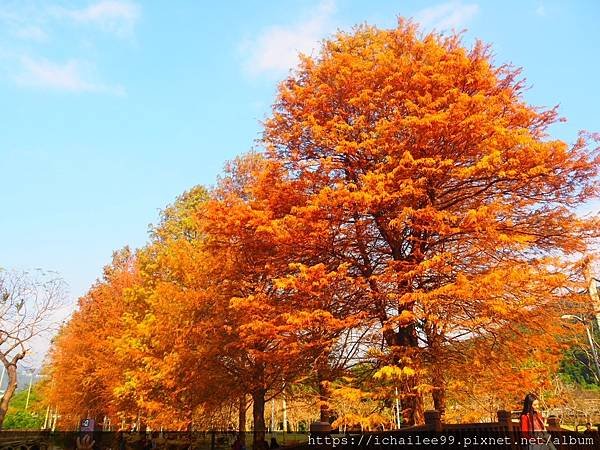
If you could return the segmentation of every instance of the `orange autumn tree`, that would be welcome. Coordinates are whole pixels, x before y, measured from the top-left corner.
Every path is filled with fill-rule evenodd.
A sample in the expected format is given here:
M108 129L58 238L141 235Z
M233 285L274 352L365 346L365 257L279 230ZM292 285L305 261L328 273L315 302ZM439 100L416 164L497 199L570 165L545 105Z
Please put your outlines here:
M295 278L293 286L275 277L287 274L289 255L295 241L277 222L289 211L289 198L293 188L262 167L264 161L257 155L249 155L233 162L210 198L198 188L185 194L163 213L161 224L153 230L151 243L138 254L141 283L130 290L125 302L137 305L135 311L123 314L127 326L117 344L117 352L125 368L124 381L115 391L119 397L133 399L145 421L153 426L188 422L199 407L205 418L220 408L219 404L236 398L239 405L239 428L243 431L248 393L252 398L256 441L262 443L264 436L264 402L277 395L288 385L312 370L313 363L326 353L337 335L348 327L343 314L323 307L324 291L309 304L298 297L302 284ZM343 281L343 274L331 274L331 289ZM274 195L265 195L267 189Z
M228 300L220 296L222 279L206 246L208 236L201 218L210 194L203 186L197 186L183 194L162 212L159 224L151 228L151 242L138 252L140 283L129 291L126 302L135 307L123 314L127 327L116 342L116 352L124 369L123 383L115 389L115 395L122 399L130 398L135 402L141 423L157 428L185 429L189 427L226 428L232 419L226 410L233 405L240 408L240 429L244 430L247 405L245 386L239 372L243 366L238 354L227 349L227 334L223 330L229 326ZM218 260L225 255L217 255ZM233 364L223 364L224 360Z
M63 330L54 347L48 371L53 379L64 379L64 383L48 382L52 406L57 405L64 418L70 416L69 425L74 425L76 417L91 416L101 420L103 414L126 423L138 422L142 425L180 429L187 427L198 412L209 417L221 408L229 393L237 394L236 384L213 363L210 342L216 343L207 338L208 329L204 325L215 321L217 317L212 298L207 297L208 285L202 237L196 216L209 195L204 187L198 186L183 194L162 212L160 223L151 229L151 242L133 257L129 251L116 255L113 264L105 269L105 275L80 302L80 307ZM129 258L128 270L135 271L135 277L126 280L126 267L122 262Z
M220 351L216 359L252 397L255 446L262 446L265 432L264 411L266 401L282 392L286 387L311 372L315 361L328 353L335 339L336 331L347 328L345 317L333 314L315 302L299 301L297 294L298 284L292 287L284 278L289 272L290 255L297 250L298 236L290 234L284 223L293 205L295 187L280 176L281 169L276 162L268 162L258 155L250 154L234 162L216 190L214 199L208 203L201 219L207 239L206 248L211 257L211 278L216 280L211 287L213 302L225 306L214 322L212 335L218 337L214 344Z
M197 212L208 199L208 193L204 187L196 186L183 194L171 205L162 211L159 224L151 228L151 242L138 252L139 283L129 290L125 299L126 309L122 319L126 325L119 338L115 340L115 352L124 370L121 383L116 387L114 395L122 399L131 399L136 406L140 421L154 428L162 426L184 428L190 424L194 413L207 398L201 391L218 386L210 383L215 373L204 360L201 338L195 331L197 327L197 314L203 303L210 301L204 294L206 282L202 245L203 239L195 219Z
M112 263L104 268L103 277L94 284L86 295L79 299L79 308L62 328L52 344L49 357L49 363L45 369L49 378L44 385L44 397L48 405L60 412L64 425L71 427L78 426L78 418L94 417L101 422L106 415L116 418L118 413L128 409L132 405L118 402L112 392L120 382L124 368L115 360L113 340L120 335L123 329L124 297L125 291L135 285L138 275L134 254L127 247L114 253Z
M311 252L332 268L343 265L364 290L359 302L361 310L378 323L388 351L381 363L413 375L401 393L409 424L422 420L423 392L431 392L437 409L445 410L444 355L456 347L456 341L480 337L481 351L494 343L493 335L502 327L531 328L530 333L540 334L550 318L537 306L561 302L565 286L581 276L567 277L570 263L587 250L590 239L596 236L596 221L579 218L574 209L597 195L598 154L589 137L583 134L571 145L548 136L548 127L558 121L557 110L532 107L523 100L524 83L516 68L492 63L489 48L479 41L469 50L457 35L420 34L415 25L400 20L397 28L384 30L364 25L326 41L317 57L303 56L297 70L280 85L272 116L266 123L263 141L269 158L286 168L285 177L297 188L289 233L303 232ZM527 320L528 314L518 314L536 308L538 320Z

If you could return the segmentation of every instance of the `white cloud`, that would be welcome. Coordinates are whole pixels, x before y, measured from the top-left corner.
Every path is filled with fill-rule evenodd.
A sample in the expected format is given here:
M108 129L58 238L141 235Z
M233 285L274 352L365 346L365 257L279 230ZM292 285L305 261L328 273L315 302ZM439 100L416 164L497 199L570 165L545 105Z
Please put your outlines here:
M536 14L540 16L545 16L546 14L546 12L544 4L540 2L538 6L535 11Z
M23 2L17 6L13 6L5 4L0 4L0 28L8 32L7 34L22 40L27 40L37 42L42 42L46 41L48 37L43 27L43 19L37 10L33 9L30 4Z
M298 53L309 53L318 48L320 40L333 29L332 18L335 8L333 0L323 0L315 9L315 10L307 19L288 26L274 25L263 29L255 38L244 41L241 46L241 50L244 54L243 68L250 74L255 75L270 72L278 74L286 71L298 64Z
M7 30L6 35L12 37L5 49L0 41L0 45L0 72L11 72L10 79L22 86L66 92L85 93L99 93L115 95L125 95L123 86L104 84L96 75L93 63L87 63L75 55L82 52L82 42L93 41L93 36L87 29L98 30L110 33L122 38L132 37L141 12L140 6L133 0L87 0L85 7L64 6L65 2L40 7L34 3L25 1L6 4L0 4L0 28ZM26 40L36 43L46 43L53 37L51 44L61 43L62 31L70 25L78 25L75 30L69 30L66 51L73 50L73 56L67 58L66 62L58 62L45 58L41 46L37 51L25 50L18 50L23 44L16 40ZM49 45L45 49L53 48Z
M41 27L33 25L25 26L14 31L14 35L20 39L29 40L37 42L42 42L47 41L48 37L45 31Z
M35 59L25 56L21 58L22 71L14 80L21 86L26 86L78 93L86 92L97 93L107 93L115 95L124 95L124 89L120 86L109 86L92 81L89 72L81 61L71 60L61 64L52 62L44 59Z
M434 29L442 31L445 30L456 29L465 25L479 12L479 5L473 3L469 4L465 4L459 1L451 1L424 9L420 11L415 15L415 19L419 24L425 28Z
M140 8L136 3L125 0L101 0L82 9L57 9L56 13L60 16L66 17L80 24L88 24L96 26L105 31L110 32L122 37L130 36L133 32L135 26L140 16Z

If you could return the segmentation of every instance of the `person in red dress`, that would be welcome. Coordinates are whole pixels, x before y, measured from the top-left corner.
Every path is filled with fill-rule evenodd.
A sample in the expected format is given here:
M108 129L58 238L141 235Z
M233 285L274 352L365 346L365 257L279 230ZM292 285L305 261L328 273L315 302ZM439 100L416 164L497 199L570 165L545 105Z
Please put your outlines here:
M539 401L535 394L530 393L526 395L523 405L523 409L520 418L521 428L521 432L528 437L534 436L536 432L542 432L545 430L544 419L538 411Z
M520 418L520 424L521 432L523 437L529 439L533 437L545 437L545 426L543 416L538 412L539 402L537 396L531 393L525 397L523 404L523 409ZM533 441L527 446L531 450L546 450L555 449L555 447L552 443L546 444Z

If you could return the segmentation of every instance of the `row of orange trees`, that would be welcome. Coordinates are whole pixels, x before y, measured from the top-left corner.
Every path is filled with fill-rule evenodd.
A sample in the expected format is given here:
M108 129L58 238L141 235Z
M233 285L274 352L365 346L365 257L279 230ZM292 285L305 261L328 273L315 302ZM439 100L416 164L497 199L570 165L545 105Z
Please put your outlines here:
M525 103L518 69L492 63L489 48L480 43L465 49L459 36L423 35L411 24L400 20L397 28L386 30L363 26L325 41L317 57L302 57L300 65L280 86L271 117L265 121L261 149L230 162L214 189L193 188L165 210L147 245L136 252L120 250L55 340L49 364L48 398L65 414L141 417L150 425L171 428L190 422L199 410L205 417L228 404L238 405L240 426L246 423L246 409L250 406L256 441L263 441L265 426L265 401L284 392L313 392L323 421L334 415L343 423L341 410L332 411L332 397L343 392L373 407L361 414L373 416L393 407L397 390L405 424L421 421L424 407L434 407L450 416L468 404L477 409L501 406L547 384L569 337L559 315L582 311L585 297L580 295L581 259L598 233L596 218L580 218L575 209L597 195L598 154L593 137L582 133L572 145L549 137L548 127L559 120L555 109L535 108Z

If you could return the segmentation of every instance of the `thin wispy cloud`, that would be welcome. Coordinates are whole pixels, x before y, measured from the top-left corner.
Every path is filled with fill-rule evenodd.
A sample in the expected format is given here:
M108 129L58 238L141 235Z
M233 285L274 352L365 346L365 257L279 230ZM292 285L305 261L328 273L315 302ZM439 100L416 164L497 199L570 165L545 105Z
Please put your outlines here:
M70 60L63 63L57 63L44 59L34 59L24 55L20 60L21 66L21 72L15 77L15 81L21 86L76 93L101 93L117 95L124 95L124 89L120 86L110 86L94 81L93 72L88 64L75 60Z
M128 37L132 34L140 16L140 7L134 2L123 0L102 0L98 2L93 3L82 9L77 9L55 8L54 11L57 16L67 18L79 24L95 26L104 31L109 32L121 37Z
M43 42L47 40L48 36L43 26L44 19L44 15L39 13L32 5L25 3L10 7L5 4L0 5L0 29L4 30L8 36L22 40L37 42Z
M546 12L544 4L541 1L535 11L535 13L539 16L545 16L546 14Z
M240 47L244 56L243 67L246 72L253 76L268 73L279 74L288 70L298 64L298 53L310 53L319 47L319 41L334 29L333 18L335 7L333 0L323 0L314 10L311 14L304 19L290 25L272 25L261 30L255 38L245 40Z
M47 33L39 26L33 25L28 25L14 30L13 35L20 39L32 41L37 42L43 42L47 41L48 37Z
M479 12L479 5L475 3L466 4L459 1L451 1L431 7L426 8L418 12L415 16L415 21L419 23L422 27L429 29L435 29L441 31L462 28Z
M15 82L18 86L23 87L74 93L96 93L116 95L124 95L125 91L122 86L103 82L97 74L94 61L90 61L88 54L82 55L83 42L89 47L94 45L94 41L98 33L107 33L120 39L128 39L134 36L136 26L141 15L141 7L133 0L92 0L79 7L69 6L57 0L54 4L47 3L42 6L28 1L0 4L0 28L6 31L4 39L0 41L0 54L5 55L0 61L0 71L9 74L5 79ZM59 44L62 53L68 55L59 60L49 56ZM65 42L65 35L70 37Z

